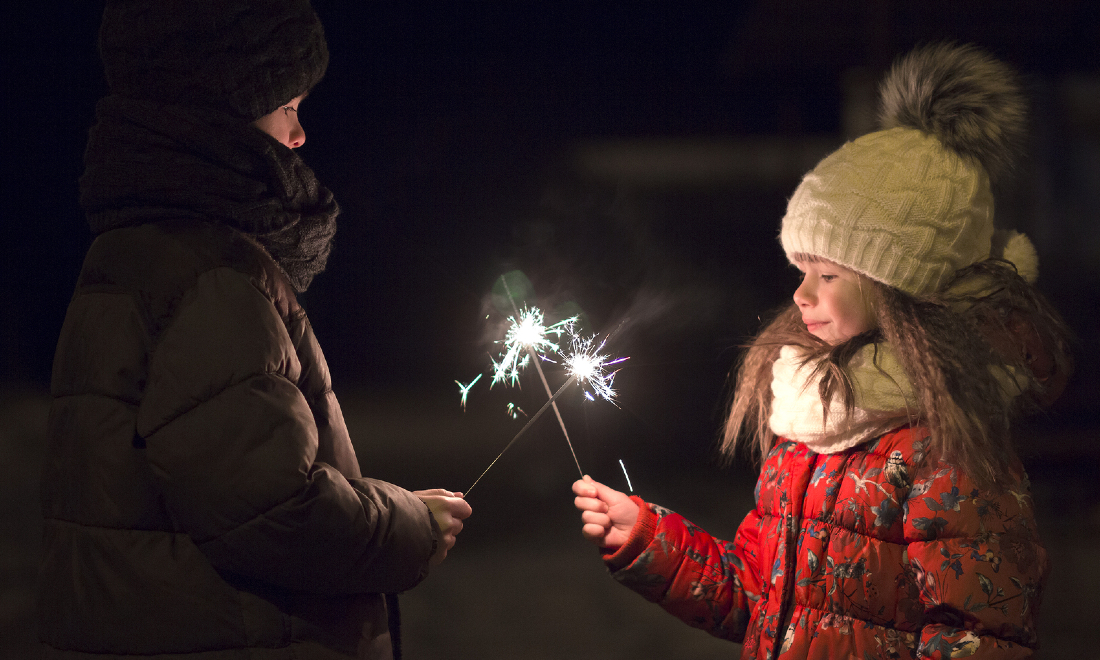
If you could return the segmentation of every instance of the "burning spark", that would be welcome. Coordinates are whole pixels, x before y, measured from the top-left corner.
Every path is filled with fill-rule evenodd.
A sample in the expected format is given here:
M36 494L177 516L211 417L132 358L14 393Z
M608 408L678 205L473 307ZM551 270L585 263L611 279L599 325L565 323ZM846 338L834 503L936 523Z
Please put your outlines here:
M632 485L628 474L622 459L619 459L619 462L627 482L630 493L634 492L633 491Z
M575 318L567 319L549 326L545 325L543 313L537 308L525 309L509 319L511 324L503 341L505 349L499 361L493 360L493 374L491 385L508 380L513 386L518 382L520 372L534 359L538 359L536 355L548 352L556 352L560 349L555 340L575 322Z
M594 400L595 395L614 403L615 392L613 388L613 380L617 370L607 373L608 367L626 361L627 357L612 359L602 352L607 339L596 343L596 336L585 338L571 333L571 353L562 356L568 372L583 386L587 384L589 389L584 391L587 399Z
M454 382L459 386L461 395L461 404L464 412L466 408L467 398L470 390L474 385L482 376L482 374L477 374L479 375L468 384L464 384L457 380Z
M511 402L507 404L507 412L513 419L517 419L520 414L527 416L525 412L518 406Z

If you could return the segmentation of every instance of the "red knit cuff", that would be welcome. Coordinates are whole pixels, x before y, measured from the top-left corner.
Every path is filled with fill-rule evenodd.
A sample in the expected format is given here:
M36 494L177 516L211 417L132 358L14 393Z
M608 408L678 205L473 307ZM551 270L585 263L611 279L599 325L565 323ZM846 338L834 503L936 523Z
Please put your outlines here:
M609 548L602 549L603 558L608 568L613 572L620 570L633 562L654 539L659 518L645 501L635 495L629 498L639 506L639 514L627 540L622 546L613 550Z

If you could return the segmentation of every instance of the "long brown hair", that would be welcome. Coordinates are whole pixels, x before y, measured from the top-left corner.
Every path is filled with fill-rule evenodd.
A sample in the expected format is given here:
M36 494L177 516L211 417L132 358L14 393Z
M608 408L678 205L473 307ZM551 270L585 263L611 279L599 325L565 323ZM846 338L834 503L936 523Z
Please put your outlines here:
M854 407L853 385L845 367L858 350L870 343L886 342L892 346L920 404L916 421L926 426L931 439L928 460L945 459L967 473L979 487L996 488L1000 477L1015 473L1016 454L1008 432L1010 418L1022 406L1049 398L1050 390L1072 370L1069 330L1053 307L1005 261L990 259L962 269L940 293L916 297L865 278L877 328L833 347L808 333L795 304L782 308L748 346L735 370L735 381L720 448L728 458L745 448L758 460L770 450L776 439L770 428L772 366L784 344L805 348L807 363L816 363L821 379L820 394L826 409L836 396L850 415ZM1048 365L1038 376L1032 370L1037 359ZM1014 397L1012 382L1028 395Z

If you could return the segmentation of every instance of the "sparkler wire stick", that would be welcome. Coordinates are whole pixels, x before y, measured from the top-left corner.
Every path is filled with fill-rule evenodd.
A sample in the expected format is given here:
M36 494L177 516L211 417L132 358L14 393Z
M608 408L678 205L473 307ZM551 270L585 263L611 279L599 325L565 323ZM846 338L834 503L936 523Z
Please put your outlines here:
M468 489L464 493L464 497L468 495L482 478L501 457L556 400L569 386L577 380L577 376L574 375L569 378L529 420L524 426L513 438Z
M539 363L532 348L528 347L529 353L539 375L552 408L555 414L579 473L582 478L584 475L572 445L565 425L559 410L554 400L556 397L552 396L550 388Z
M553 397L547 380L541 367L540 362L533 348L528 344L527 349L530 360L534 365L544 387L546 394L550 399L551 405L575 463L579 473L583 477L584 473L580 465L575 452L562 417ZM521 317L505 277L501 275L501 282L503 286L517 318Z

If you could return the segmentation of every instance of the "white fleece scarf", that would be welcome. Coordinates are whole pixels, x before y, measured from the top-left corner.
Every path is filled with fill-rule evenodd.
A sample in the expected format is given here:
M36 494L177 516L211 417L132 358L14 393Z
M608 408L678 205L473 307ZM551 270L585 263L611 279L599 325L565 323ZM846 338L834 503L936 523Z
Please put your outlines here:
M769 422L770 429L778 436L803 443L817 453L828 454L840 452L915 420L919 407L910 383L889 344L868 344L851 359L848 370L853 382L855 409L851 415L846 414L844 407L835 396L826 415L819 393L820 377L813 374L816 363L804 363L804 349L785 345L773 366L772 410Z

